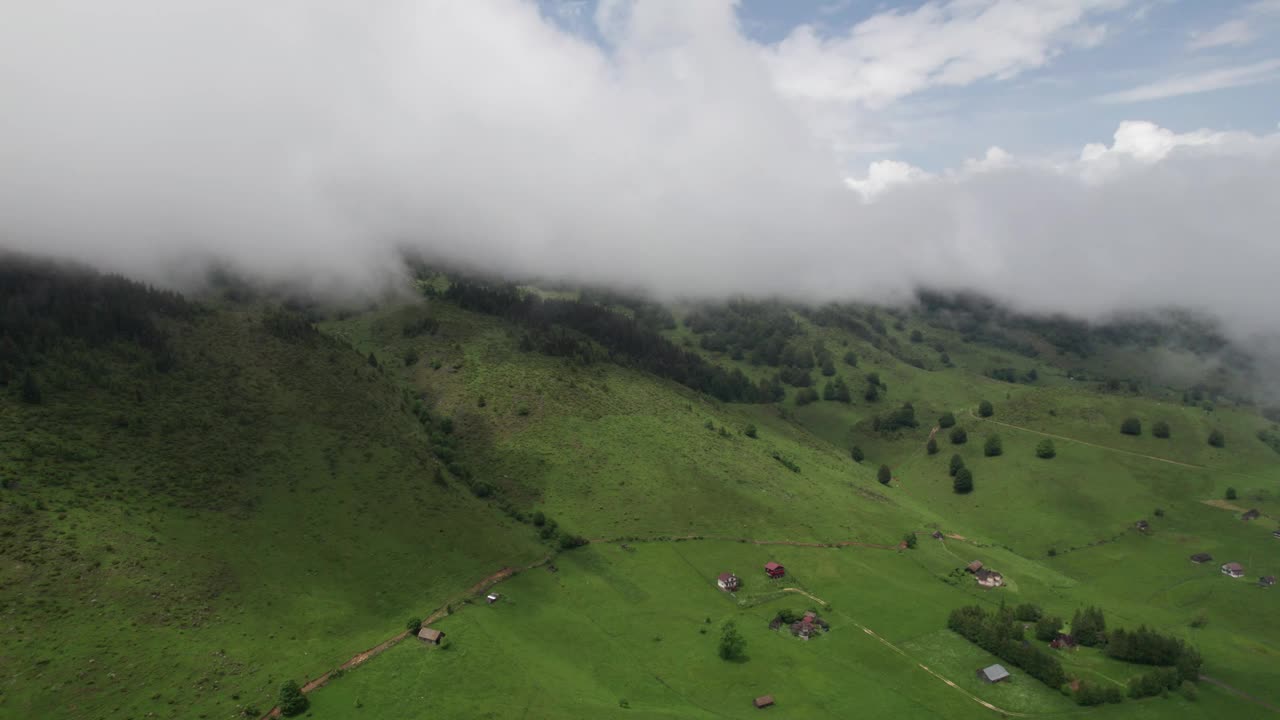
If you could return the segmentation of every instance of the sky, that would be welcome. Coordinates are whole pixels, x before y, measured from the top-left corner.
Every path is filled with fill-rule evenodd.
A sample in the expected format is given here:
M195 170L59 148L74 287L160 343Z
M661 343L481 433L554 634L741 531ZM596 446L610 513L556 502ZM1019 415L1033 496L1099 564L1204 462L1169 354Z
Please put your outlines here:
M1117 312L1183 306L1218 316L1239 336L1279 333L1280 323L1264 298L1280 264L1280 42L1280 0L942 0L898 3L699 0L382 0L375 5L355 0L120 0L112 3L48 0L0 7L0 246L75 258L158 282L175 282L214 260L269 279L287 279L337 291L388 282L403 247L495 271L618 285L675 298L757 294L812 300L898 301L919 287L980 291L1025 310L1099 318Z

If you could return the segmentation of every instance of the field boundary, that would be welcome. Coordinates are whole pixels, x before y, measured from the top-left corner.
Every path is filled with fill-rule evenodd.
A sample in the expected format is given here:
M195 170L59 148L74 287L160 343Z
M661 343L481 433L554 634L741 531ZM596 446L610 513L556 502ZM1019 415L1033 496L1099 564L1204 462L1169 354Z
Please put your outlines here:
M629 537L593 538L588 541L594 544L619 544L694 541L716 541L746 543L761 546L785 546L819 548L859 547L886 550L900 550L899 545L885 545L851 540L822 542L753 539L722 536L702 535L688 535L684 536L657 536L649 538Z

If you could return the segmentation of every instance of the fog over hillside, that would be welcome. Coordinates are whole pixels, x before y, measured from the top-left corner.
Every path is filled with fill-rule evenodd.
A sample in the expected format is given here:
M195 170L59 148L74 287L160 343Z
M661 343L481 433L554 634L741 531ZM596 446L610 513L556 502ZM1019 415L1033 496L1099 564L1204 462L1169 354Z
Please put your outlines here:
M1137 117L1070 155L1023 157L975 147L975 160L948 171L928 171L885 160L858 172L847 168L786 81L800 56L747 38L730 1L603 2L594 20L600 43L568 31L528 1L380 2L289 0L278 2L123 0L111 3L10 3L0 30L0 246L63 255L162 281L212 258L267 276L355 286L386 281L402 246L499 271L638 286L665 296L713 297L731 293L774 293L809 300L906 298L915 286L978 290L1032 311L1062 311L1093 318L1114 311L1181 305L1213 313L1241 336L1280 330L1267 298L1280 262L1280 135L1165 128Z

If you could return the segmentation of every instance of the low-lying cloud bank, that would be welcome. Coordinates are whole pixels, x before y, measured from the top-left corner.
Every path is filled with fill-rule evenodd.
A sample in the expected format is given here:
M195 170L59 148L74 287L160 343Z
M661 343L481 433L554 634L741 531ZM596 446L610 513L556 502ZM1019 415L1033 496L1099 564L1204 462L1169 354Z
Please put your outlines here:
M604 2L599 15L607 50L562 30L529 2L502 0L433 3L288 0L281 2L126 0L114 3L26 3L6 9L0 41L0 246L73 257L157 280L214 257L263 276L355 285L383 282L403 247L500 271L638 286L670 297L765 293L815 300L905 298L916 286L979 290L1028 310L1097 315L1180 304L1212 313L1242 334L1280 330L1267 298L1280 262L1280 135L1173 133L1149 124L1123 124L1110 145L1091 146L1071 160L1019 159L998 151L940 176L902 165L873 167L869 180L851 181L778 83L769 52L741 34L731 2Z

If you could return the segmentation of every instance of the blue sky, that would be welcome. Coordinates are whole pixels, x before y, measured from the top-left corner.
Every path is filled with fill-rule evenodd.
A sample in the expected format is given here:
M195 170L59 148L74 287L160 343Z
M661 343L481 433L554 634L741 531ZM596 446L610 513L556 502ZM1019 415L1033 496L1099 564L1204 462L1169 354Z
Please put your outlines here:
M837 134L858 149L842 155L851 172L875 159L894 158L931 170L953 167L995 145L1018 156L1076 153L1089 142L1107 142L1123 120L1145 120L1180 133L1202 128L1273 133L1280 118L1280 0L1038 0L893 1L842 0L741 0L736 10L740 31L770 55L784 56L804 27L820 47L807 58L797 51L779 74L793 78L830 71L844 61L892 69L906 60L936 51L938 55L921 72L938 72L946 62L964 62L968 54L1008 45L1008 56L983 59L988 65L962 81L904 89L870 106L860 98L822 97L840 84L806 95L806 109L819 113L824 124L848 122ZM591 22L599 0L543 0L547 14L599 42ZM1004 24L992 17L1013 6L1044 9L1040 28L1035 17ZM851 33L889 18L895 27L882 29L872 44L850 40ZM929 30L916 48L897 46L922 28ZM932 20L923 19L929 10L937 11Z

